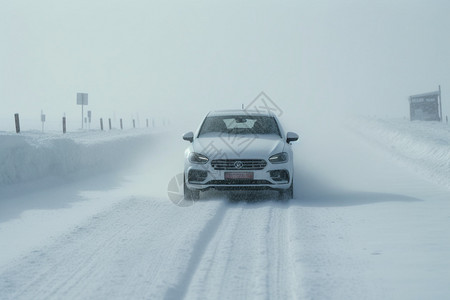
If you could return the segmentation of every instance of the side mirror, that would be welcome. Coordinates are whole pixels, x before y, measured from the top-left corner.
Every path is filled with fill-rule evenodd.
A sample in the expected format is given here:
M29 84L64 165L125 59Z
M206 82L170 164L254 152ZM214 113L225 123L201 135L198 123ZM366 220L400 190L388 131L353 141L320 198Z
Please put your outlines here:
M293 142L298 140L299 138L299 137L296 133L292 132L288 132L286 136L287 137L286 140L287 143Z
M193 132L188 132L183 135L183 140L184 140L188 141L192 143L194 138L194 136Z

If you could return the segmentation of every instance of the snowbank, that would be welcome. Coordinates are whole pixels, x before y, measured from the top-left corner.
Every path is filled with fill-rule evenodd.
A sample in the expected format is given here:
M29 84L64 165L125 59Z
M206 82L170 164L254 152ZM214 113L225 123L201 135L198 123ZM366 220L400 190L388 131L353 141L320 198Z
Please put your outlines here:
M352 120L349 124L352 130L363 136L372 142L388 150L401 162L407 165L431 180L446 186L450 186L450 126L444 123L435 122L411 121L403 119L356 118Z
M40 178L52 176L59 177L76 172L89 170L102 171L110 170L127 164L149 145L152 132L147 130L130 130L128 131L94 131L70 133L64 135L57 133L28 132L20 134L0 133L0 185L24 182Z

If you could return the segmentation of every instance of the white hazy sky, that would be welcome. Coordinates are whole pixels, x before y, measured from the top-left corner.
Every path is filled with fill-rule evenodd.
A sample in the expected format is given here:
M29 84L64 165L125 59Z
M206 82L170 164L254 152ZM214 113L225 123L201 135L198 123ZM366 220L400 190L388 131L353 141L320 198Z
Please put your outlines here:
M76 104L76 92L89 92L89 108L96 117L129 117L133 116L178 118L186 113L200 119L209 110L240 107L242 103L248 103L261 91L265 91L289 115L293 116L300 111L318 115L323 110L340 110L371 115L408 116L407 96L437 90L439 83L443 89L444 114L450 114L450 33L450 0L333 1L217 1L79 0L75 1L55 0L0 0L0 98L1 104L0 119L10 119L16 111L26 118L38 118L42 108L49 118L59 118L65 113L72 119L80 119L80 109Z

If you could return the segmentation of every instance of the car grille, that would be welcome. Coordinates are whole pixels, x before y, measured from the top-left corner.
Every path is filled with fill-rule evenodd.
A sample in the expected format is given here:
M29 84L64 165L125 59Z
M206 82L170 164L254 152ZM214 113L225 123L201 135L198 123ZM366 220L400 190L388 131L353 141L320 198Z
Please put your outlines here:
M226 160L222 159L224 160L213 160L211 163L212 167L216 170L261 170L265 168L267 164L268 163L264 160L244 159L240 160L238 159L230 160Z

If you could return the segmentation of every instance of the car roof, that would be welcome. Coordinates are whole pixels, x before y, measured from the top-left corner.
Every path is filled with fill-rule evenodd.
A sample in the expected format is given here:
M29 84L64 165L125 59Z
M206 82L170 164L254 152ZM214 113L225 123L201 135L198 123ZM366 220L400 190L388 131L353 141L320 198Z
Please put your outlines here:
M256 116L274 116L273 112L265 111L251 110L247 110L243 109L245 110L222 110L212 111L207 115L210 116L230 116L228 115L237 116L249 116L247 115Z

